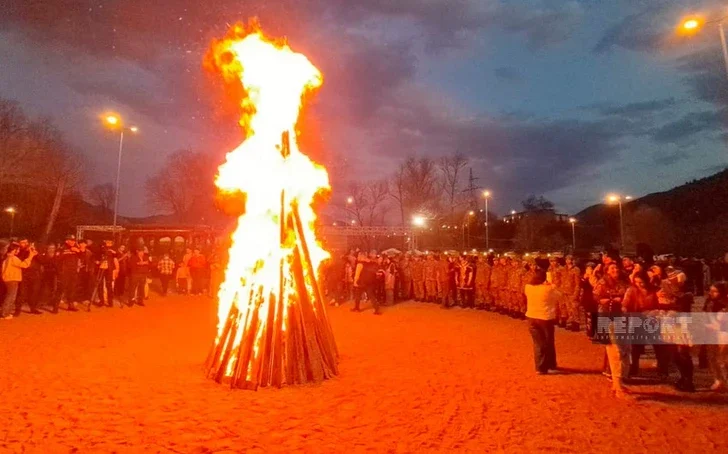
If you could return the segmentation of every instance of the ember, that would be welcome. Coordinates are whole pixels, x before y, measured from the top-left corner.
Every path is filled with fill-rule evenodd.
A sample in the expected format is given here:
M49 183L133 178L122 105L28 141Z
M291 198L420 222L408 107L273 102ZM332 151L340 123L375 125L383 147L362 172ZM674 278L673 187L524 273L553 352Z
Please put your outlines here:
M226 162L220 167L216 184L221 191L244 194L246 211L240 218L232 239L225 279L219 291L218 334L207 361L208 376L219 382L229 382L232 387L252 389L262 386L318 382L337 374L338 353L319 288L316 275L319 265L329 255L317 242L313 226L316 216L310 204L317 192L330 189L326 169L312 161L298 149L295 130L303 94L322 85L322 75L304 55L293 52L287 45L272 43L259 30L247 31L241 26L235 26L225 39L214 42L207 58L207 65L222 74L228 83L241 84L246 94L241 104L244 113L240 123L246 131L246 140L227 155Z

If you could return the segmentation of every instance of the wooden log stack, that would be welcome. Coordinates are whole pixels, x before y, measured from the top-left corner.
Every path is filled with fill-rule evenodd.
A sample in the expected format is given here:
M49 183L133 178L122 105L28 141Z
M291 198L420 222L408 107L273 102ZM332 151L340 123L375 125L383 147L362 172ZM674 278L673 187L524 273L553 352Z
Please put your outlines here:
M206 363L207 376L220 383L228 383L231 387L255 390L259 387L293 385L322 381L338 374L338 351L311 259L296 201L287 201L285 191L281 190L280 229L281 244L295 244L292 256L280 261L279 285L276 289L252 290L249 295L238 295L237 301L232 305L219 337L211 350ZM290 153L288 133L283 133L281 151L285 159Z

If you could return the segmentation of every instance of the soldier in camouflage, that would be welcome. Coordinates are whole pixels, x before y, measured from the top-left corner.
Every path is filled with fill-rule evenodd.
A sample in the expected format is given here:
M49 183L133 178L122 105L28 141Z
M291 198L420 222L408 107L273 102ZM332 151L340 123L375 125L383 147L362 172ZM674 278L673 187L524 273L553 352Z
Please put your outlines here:
M414 296L415 301L425 301L425 289L424 266L424 260L420 257L415 257L411 267L412 269L412 277Z
M520 260L516 257L514 257L511 262L511 266L509 271L507 287L508 291L508 304L507 311L508 315L515 318L520 310L521 302L521 298L523 294L523 287L522 282L524 273L524 269Z
M562 289L562 276L563 278L562 268L558 261L558 257L552 256L549 259L549 267L547 271L547 275L550 282L559 293ZM568 315L568 309L563 298L560 297L557 309L556 320L559 326L566 327L566 322Z
M578 267L574 264L574 260L572 256L566 256L566 266L561 269L561 298L564 302L559 306L563 306L567 312L567 328L574 331L579 331L584 315L580 301L581 279L581 273Z
M490 295L490 289L491 267L486 256L479 256L477 262L476 267L475 290L475 303L477 308L481 310L489 308L491 304Z
M425 301L430 302L435 302L437 295L437 275L438 267L434 255L428 254L425 260L423 268L424 268L425 294Z

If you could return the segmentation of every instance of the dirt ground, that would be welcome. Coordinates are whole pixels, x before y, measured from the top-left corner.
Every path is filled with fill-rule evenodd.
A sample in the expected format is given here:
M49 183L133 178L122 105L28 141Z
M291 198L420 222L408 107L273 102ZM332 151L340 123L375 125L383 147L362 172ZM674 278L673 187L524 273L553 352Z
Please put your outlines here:
M666 385L634 386L640 400L628 404L610 399L609 384L600 374L603 349L590 343L582 333L557 332L558 363L573 372L539 377L533 371L531 342L525 323L489 313L455 309L446 311L429 304L408 303L388 308L380 318L367 311L356 315L346 307L329 309L341 354L341 376L317 386L236 392L205 378L201 367L214 336L215 306L211 299L173 296L166 299L152 299L146 308L96 310L89 312L37 316L25 315L0 325L0 452L62 453L67 452L186 452L464 452L553 450L560 452L586 452L608 450L615 452L728 452L727 397L703 391L691 395L679 394ZM704 372L697 384L704 388L710 384Z

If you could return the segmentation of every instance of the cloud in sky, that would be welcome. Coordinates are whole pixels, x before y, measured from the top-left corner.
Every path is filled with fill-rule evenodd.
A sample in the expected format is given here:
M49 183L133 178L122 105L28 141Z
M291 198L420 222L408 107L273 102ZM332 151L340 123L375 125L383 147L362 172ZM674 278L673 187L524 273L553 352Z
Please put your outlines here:
M347 178L379 177L409 154L439 155L459 150L469 155L476 172L499 189L504 204L512 205L524 195L566 188L620 157L632 138L646 138L659 145L722 130L722 116L705 107L685 110L682 94L667 93L653 99L618 98L607 104L594 101L585 117L533 113L518 91L507 102L471 107L459 105L445 89L425 79L429 70L447 68L462 72L463 63L475 59L493 79L512 84L515 91L534 83L546 90L561 90L569 98L570 81L532 78L534 61L559 61L581 48L586 68L599 58L622 49L651 50L658 42L653 35L658 28L647 12L631 7L592 44L577 36L585 22L597 20L601 13L585 2L474 0L433 1L419 0L348 2L341 0L222 1L202 3L196 0L160 0L155 2L68 0L10 0L7 13L0 17L0 57L12 63L14 70L0 75L0 95L17 99L37 113L52 115L77 146L93 159L95 179L109 179L115 165L99 156L98 147L107 138L92 125L95 108L113 108L146 124L137 144L137 157L129 157L129 198L121 200L124 210L138 215L144 178L170 153L181 148L202 149L218 160L239 137L234 115L218 97L214 82L201 69L201 59L211 39L224 33L228 23L256 15L269 35L287 36L294 48L306 53L323 70L326 84L314 100L309 119L316 124L315 154L325 160L349 160L355 169ZM725 82L706 54L690 54L675 59L675 77L683 77L692 97L706 102ZM522 50L505 62L483 54L496 39ZM463 89L496 89L477 77L468 75ZM666 15L670 8L651 9ZM637 23L646 25L642 30L632 30Z

